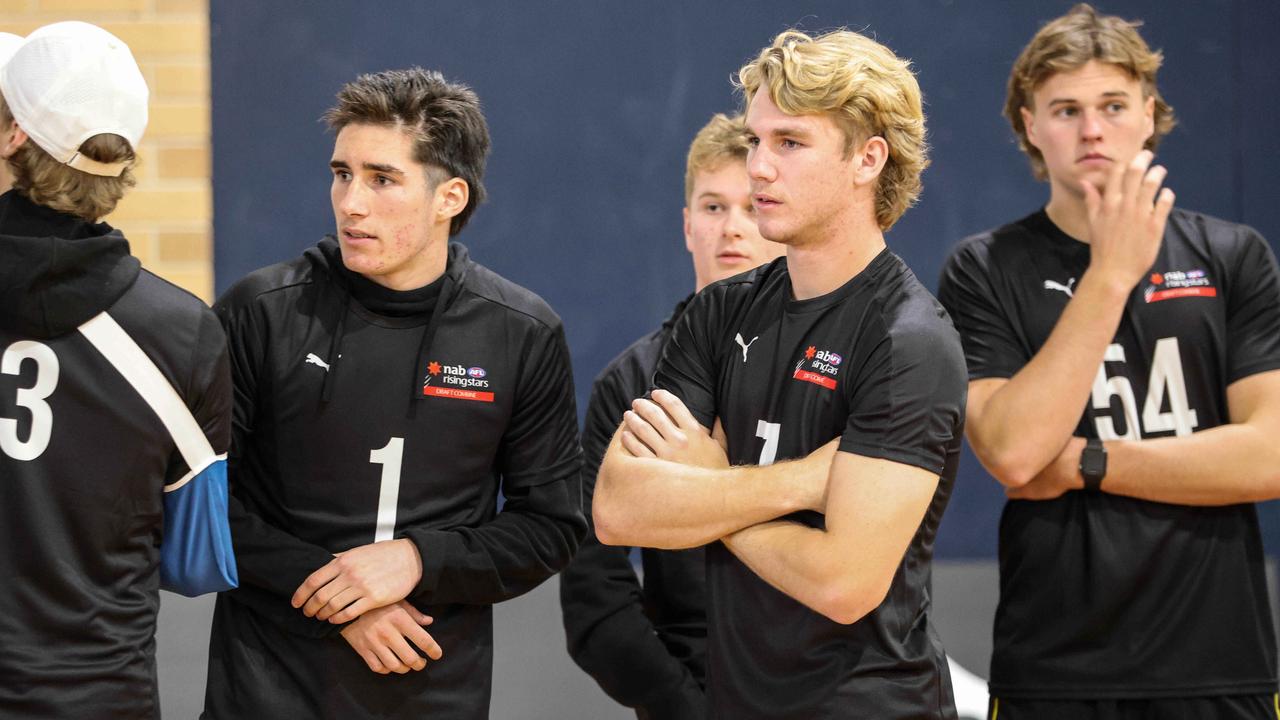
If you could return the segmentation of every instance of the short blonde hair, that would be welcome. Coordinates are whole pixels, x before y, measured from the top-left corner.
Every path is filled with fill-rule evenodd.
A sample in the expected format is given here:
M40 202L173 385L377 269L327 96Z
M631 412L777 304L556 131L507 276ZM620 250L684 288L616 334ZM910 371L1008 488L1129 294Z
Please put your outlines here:
M1092 60L1115 66L1140 82L1145 97L1154 97L1154 132L1144 146L1153 151L1176 124L1173 108L1161 98L1155 78L1163 60L1162 53L1151 49L1137 32L1140 22L1100 15L1089 4L1081 3L1040 29L1015 61L1009 78L1004 114L1011 124L1022 150L1028 157L1037 180L1047 180L1047 172L1042 153L1029 142L1021 109L1033 110L1033 93L1055 74L1076 70Z
M6 160L14 178L13 186L35 203L94 222L111 213L127 190L136 184L131 165L136 161L135 152L124 138L113 134L100 134L87 139L78 150L88 158L105 163L130 162L119 177L105 177L82 172L57 161L30 138ZM9 128L15 120L4 98L0 95L0 127Z
M718 170L731 160L745 163L750 147L746 139L742 114L731 117L718 112L696 135L690 146L687 158L685 178L685 191L686 205L691 199L696 175L703 172Z
M781 111L793 115L831 113L846 135L846 154L870 137L880 136L887 142L890 154L876 185L875 216L880 229L888 230L917 199L922 189L921 174L929 163L921 91L908 61L900 58L883 45L860 34L842 29L812 37L792 29L779 34L757 57L739 70L735 83L742 91L747 105L760 87L768 87L769 96Z

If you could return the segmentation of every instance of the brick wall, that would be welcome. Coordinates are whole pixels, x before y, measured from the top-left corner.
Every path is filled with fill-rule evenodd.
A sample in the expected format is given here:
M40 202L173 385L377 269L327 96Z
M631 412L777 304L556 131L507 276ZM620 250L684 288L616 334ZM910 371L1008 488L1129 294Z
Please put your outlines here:
M151 91L149 123L143 138L136 174L138 182L107 221L121 229L130 240L133 253L151 270L210 302L213 290L212 259L212 204L210 150L208 0L0 0L0 31L25 35L41 25L62 20L82 20L100 25L127 42L139 63Z

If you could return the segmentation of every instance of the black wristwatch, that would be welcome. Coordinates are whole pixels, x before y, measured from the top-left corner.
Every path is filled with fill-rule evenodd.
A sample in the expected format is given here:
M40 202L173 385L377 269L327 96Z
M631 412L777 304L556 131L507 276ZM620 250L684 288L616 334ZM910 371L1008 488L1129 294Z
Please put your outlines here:
M1086 492L1099 492L1102 481L1106 474L1107 462L1107 456L1105 446L1100 439L1093 438L1088 440L1080 458L1079 469L1084 481L1084 488Z

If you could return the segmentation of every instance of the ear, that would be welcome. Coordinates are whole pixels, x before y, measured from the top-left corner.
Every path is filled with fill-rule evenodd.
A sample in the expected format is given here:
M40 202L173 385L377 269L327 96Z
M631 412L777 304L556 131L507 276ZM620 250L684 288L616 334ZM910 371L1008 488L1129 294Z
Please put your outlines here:
M1143 142L1148 141L1153 136L1155 131L1154 120L1155 100L1155 96L1147 96L1144 102L1144 109L1146 132L1146 137Z
M1020 107L1019 111L1024 127L1025 132L1028 142L1034 147L1039 149L1036 137L1035 122L1035 117L1034 113L1025 107Z
M683 229L685 240L686 248L691 254L694 250L690 224L690 212L687 206L683 210Z
M453 177L442 182L436 187L434 195L436 218L437 222L448 221L462 212L465 208L469 199L469 185L464 179Z
M890 151L887 141L878 134L867 139L855 152L852 161L856 164L855 171L855 183L861 185L874 184L889 159Z
M27 141L29 137L21 127L14 121L8 130L0 134L0 158L6 159L10 157Z

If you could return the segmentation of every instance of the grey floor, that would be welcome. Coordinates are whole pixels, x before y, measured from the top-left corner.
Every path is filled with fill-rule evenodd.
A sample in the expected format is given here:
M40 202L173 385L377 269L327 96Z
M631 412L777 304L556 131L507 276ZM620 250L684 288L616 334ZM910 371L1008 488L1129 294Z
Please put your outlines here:
M495 646L494 691L490 716L496 720L628 720L635 715L611 700L570 660L566 652L558 601L558 577L525 596L495 608ZM991 649L990 625L996 601L997 573L993 562L939 562L935 564L935 614L940 633L953 660L977 675L985 675ZM198 717L202 703L212 598L189 599L167 593L163 594L158 633L158 660L163 712L166 720L186 720Z

